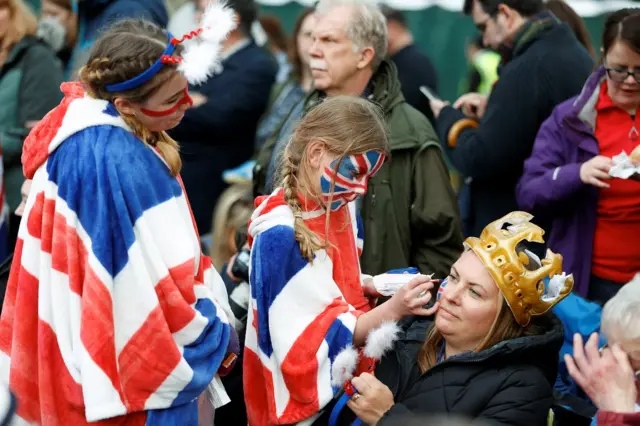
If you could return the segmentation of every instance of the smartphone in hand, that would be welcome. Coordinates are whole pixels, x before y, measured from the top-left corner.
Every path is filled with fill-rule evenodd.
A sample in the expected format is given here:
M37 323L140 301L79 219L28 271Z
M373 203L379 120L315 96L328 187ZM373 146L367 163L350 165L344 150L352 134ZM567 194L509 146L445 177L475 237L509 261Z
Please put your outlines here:
M432 90L426 86L420 86L419 89L424 96L430 101L441 101L441 98L438 97L433 90Z

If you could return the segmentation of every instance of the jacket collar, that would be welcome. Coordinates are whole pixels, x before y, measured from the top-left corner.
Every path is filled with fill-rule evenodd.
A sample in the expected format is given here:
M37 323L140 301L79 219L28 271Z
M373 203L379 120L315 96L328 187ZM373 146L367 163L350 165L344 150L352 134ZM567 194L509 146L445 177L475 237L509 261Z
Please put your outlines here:
M571 108L571 112L565 117L565 122L576 130L592 134L595 130L597 114L597 105L599 97L600 88L606 77L606 71L604 67L600 66L596 70L587 80L581 92L575 100Z
M507 362L537 365L543 372L551 384L555 381L557 369L557 359L558 353L563 343L564 333L563 323L551 312L536 319L542 332L536 335L521 337L504 341L490 348L480 352L467 352L444 361L433 368L437 368L441 365L452 363ZM424 342L433 323L431 319L415 317L401 321L401 327L404 323L405 332L400 339L407 341Z
M558 26L560 22L554 15L549 12L543 12L530 18L517 32L509 43L505 43L501 48L501 53L502 59L501 66L504 66L514 58L521 55L530 46L544 34Z

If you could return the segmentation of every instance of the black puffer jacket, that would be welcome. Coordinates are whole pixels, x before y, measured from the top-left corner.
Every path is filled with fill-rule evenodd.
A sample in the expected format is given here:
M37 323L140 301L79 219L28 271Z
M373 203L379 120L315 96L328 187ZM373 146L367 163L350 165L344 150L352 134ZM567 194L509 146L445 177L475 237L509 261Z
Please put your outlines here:
M557 374L558 354L563 341L563 328L561 323L553 314L537 319L544 331L541 335L518 338L503 342L483 352L462 354L442 362L423 374L418 370L417 357L431 323L423 319L408 323L406 332L398 343L395 351L383 360L376 370L376 376L392 390L396 403L376 425L378 426L401 426L406 418L416 415L440 415L453 414L482 420L485 424L511 426L545 426L548 414L553 402L552 388ZM349 424L353 417L351 412L340 418L340 424Z

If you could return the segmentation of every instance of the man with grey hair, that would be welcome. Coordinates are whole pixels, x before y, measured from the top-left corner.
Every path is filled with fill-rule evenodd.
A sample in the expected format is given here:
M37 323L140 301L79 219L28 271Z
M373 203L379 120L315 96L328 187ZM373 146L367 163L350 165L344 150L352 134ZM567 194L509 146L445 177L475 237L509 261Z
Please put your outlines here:
M608 339L607 347L598 352L598 334L594 333L584 346L582 338L578 333L574 337L574 356L566 355L565 359L569 373L590 398L599 410L596 423L600 426L615 425L640 424L640 383L638 379L640 375L640 273L631 282L623 286L616 295L606 303L603 309L600 330Z
M365 97L382 108L390 134L389 142L392 159L370 180L367 193L359 202L364 231L364 245L361 263L363 272L373 275L400 268L416 266L422 273L445 277L462 250L462 236L457 204L435 131L426 117L407 103L402 94L395 66L386 59L387 47L387 29L385 17L374 3L354 0L321 0L317 6L315 29L310 62L316 90L295 107L275 135L266 142L258 156L254 179L258 193L270 193L275 186L279 161L298 120L326 96L348 95Z

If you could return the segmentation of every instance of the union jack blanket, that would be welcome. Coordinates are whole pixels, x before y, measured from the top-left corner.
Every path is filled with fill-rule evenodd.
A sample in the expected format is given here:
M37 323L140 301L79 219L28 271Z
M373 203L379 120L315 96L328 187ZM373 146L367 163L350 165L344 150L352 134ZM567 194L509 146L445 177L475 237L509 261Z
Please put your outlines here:
M331 213L327 249L316 251L313 263L302 257L299 246L294 236L294 217L291 209L285 202L282 189L278 189L271 195L256 201L257 208L249 225L251 250L250 279L251 299L249 308L244 357L244 389L250 426L310 424L339 390L331 385L331 366L337 355L344 347L352 345L352 337L358 316L370 309L368 300L363 295L359 262L358 226L354 204ZM324 241L326 218L325 213L314 203L301 200L303 207L303 218L308 227Z
M0 324L0 372L18 399L18 424L41 424L46 426L117 425L197 425L197 399L209 385L224 358L230 338L230 314L224 284L201 251L190 208L179 179L172 177L159 154L134 136L110 103L85 97L81 85L72 83L61 86L66 96L61 105L48 114L26 140L22 157L25 174L33 183L21 225Z

